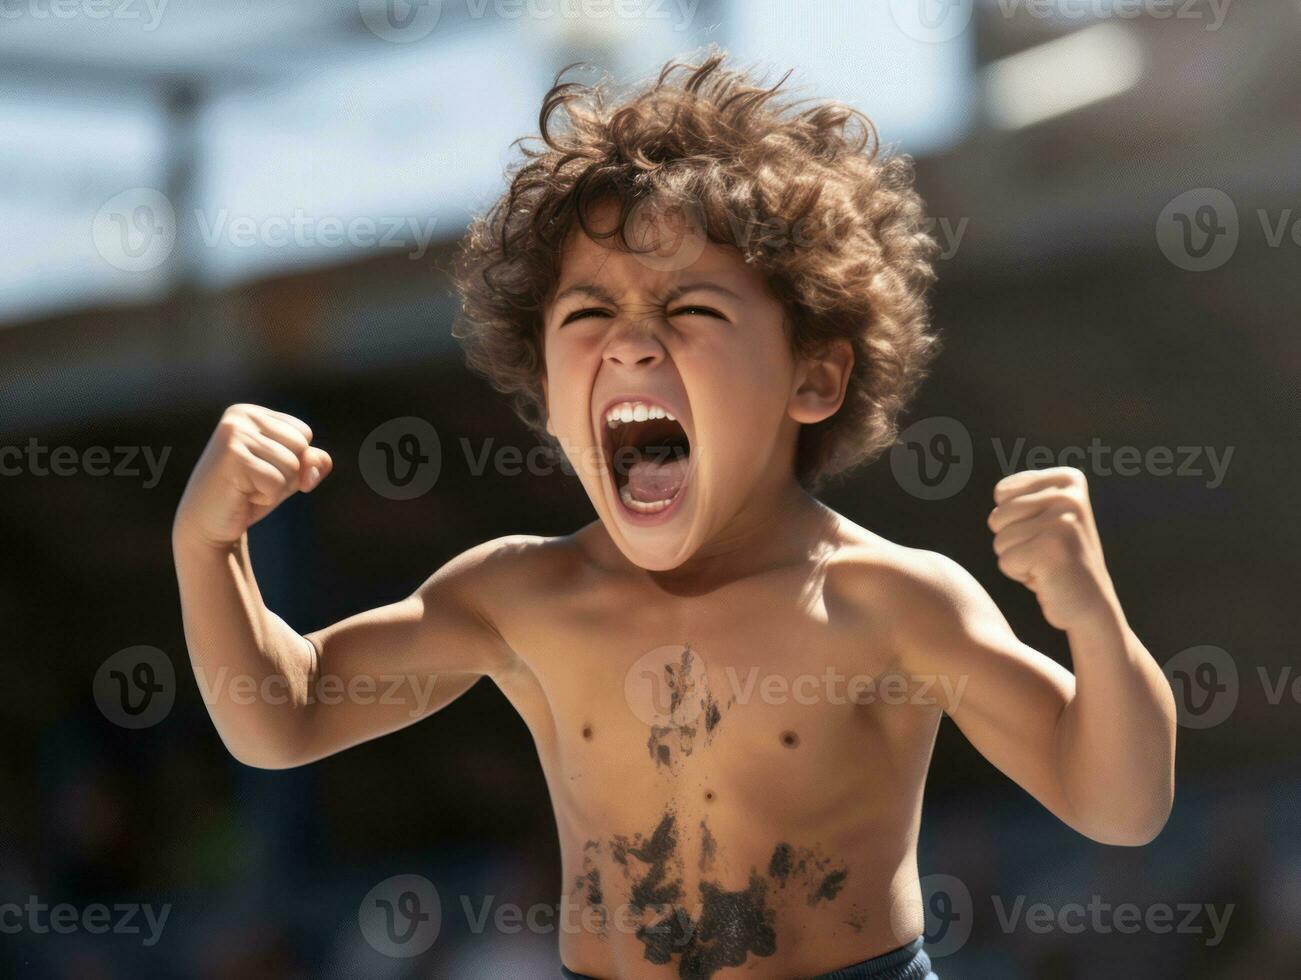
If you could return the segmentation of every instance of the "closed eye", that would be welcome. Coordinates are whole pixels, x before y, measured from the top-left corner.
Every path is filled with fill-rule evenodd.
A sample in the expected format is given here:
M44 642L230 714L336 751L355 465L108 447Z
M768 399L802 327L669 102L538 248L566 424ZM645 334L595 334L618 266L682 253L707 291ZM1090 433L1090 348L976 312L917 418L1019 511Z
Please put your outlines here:
M727 319L720 312L712 308L701 306L684 306L670 311L670 316L687 315L703 315L721 319Z
M703 306L685 306L670 310L668 316L695 315L708 316L720 319L727 319L724 315L715 309ZM608 317L612 315L608 310L601 308L584 308L571 313L562 320L561 326L577 320L594 316Z
M594 314L606 316L610 315L608 311L600 308L586 308L575 311L564 318L562 325L578 319L588 317Z

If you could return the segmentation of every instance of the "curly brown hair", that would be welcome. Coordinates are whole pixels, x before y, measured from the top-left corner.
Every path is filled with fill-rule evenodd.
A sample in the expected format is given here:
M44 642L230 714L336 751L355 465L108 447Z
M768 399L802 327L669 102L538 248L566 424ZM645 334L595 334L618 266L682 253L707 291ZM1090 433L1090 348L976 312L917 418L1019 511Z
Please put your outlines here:
M509 189L471 224L453 267L453 281L463 309L452 331L465 348L468 365L513 399L518 415L546 441L545 430L543 314L559 278L562 248L575 220L593 239L618 234L620 247L634 250L624 234L631 210L646 200L688 203L712 242L734 247L761 271L785 310L792 354L813 357L838 337L851 342L855 360L843 405L829 419L801 427L794 474L804 487L816 491L831 477L878 456L897 437L897 420L940 346L930 328L926 291L934 279L935 242L926 230L922 201L913 188L912 158L883 153L869 117L841 103L780 101L776 94L791 73L765 88L747 72L726 67L727 53L712 46L700 62L670 61L650 84L612 102L607 79L592 85L560 81L573 64L559 72L541 107L539 148L520 144L525 158L511 170ZM610 199L620 204L617 225L601 232L590 227L592 208ZM551 118L563 106L569 126L558 127Z

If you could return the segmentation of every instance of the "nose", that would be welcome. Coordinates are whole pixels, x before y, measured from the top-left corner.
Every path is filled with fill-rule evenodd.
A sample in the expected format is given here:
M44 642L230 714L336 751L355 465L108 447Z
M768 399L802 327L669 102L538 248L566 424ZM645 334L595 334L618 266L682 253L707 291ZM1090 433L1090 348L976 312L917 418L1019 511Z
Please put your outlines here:
M665 350L652 325L653 320L646 320L627 323L611 337L604 354L605 359L625 367L637 366L652 367L660 363L665 358Z

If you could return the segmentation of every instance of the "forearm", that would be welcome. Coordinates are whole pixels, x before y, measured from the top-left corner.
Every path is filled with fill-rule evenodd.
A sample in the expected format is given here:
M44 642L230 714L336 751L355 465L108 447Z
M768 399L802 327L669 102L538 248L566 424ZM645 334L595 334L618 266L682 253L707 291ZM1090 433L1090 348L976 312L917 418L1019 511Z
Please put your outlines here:
M263 604L249 557L247 535L228 547L219 548L173 533L173 545L187 645L200 692L222 740L234 756L249 765L276 768L292 757L303 728L303 712L316 663L309 644Z
M1075 815L1077 829L1096 840L1116 844L1137 845L1149 842L1163 827L1173 802L1176 711L1172 693L1162 670L1129 627L1117 603L1087 625L1067 630L1075 677L1075 693L1060 715L1055 734L1056 761L1066 796Z

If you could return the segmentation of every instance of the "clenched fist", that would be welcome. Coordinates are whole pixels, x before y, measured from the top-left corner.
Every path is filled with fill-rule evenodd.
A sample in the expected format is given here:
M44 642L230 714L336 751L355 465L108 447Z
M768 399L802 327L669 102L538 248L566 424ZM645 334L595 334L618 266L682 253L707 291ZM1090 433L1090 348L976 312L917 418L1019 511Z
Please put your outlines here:
M332 458L322 449L311 446L312 431L305 422L286 414L252 404L235 404L226 409L188 481L175 518L173 536L221 547L238 541L246 531L296 491L311 492L332 469Z
M1036 595L1046 620L1061 630L1087 625L1096 617L1120 608L1104 559L1083 472L1070 466L1015 473L999 481L993 490L996 504L987 521L995 535L993 543L1000 571L1031 589Z

